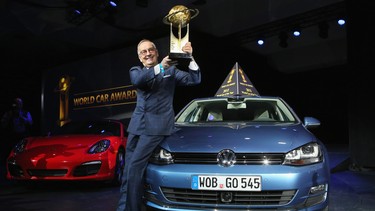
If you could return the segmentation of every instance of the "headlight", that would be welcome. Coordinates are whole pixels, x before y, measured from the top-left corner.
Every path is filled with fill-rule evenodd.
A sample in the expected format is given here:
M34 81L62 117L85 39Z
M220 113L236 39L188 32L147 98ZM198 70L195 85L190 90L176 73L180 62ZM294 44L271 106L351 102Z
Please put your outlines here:
M323 159L323 155L321 149L321 147L316 143L310 143L303 146L293 150L287 153L283 164L290 165L297 165L295 166L307 165L317 163L322 161Z
M109 148L110 144L110 141L108 140L100 140L91 147L90 148L88 151L89 155L90 154L100 153L105 151Z
M14 153L20 153L24 151L26 147L27 143L27 139L23 139L15 145L13 149Z
M173 158L171 153L166 150L161 148L157 148L153 153L151 157L150 158L149 162L155 164L160 165L164 165L173 163Z

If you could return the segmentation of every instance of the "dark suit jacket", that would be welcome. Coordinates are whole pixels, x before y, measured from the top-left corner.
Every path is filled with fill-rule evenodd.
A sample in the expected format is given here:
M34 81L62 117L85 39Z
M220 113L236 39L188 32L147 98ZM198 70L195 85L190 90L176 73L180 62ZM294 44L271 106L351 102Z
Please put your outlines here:
M137 135L169 135L172 133L174 126L174 120L175 114L173 108L173 99L176 86L192 86L200 83L201 79L200 69L196 71L190 70L188 72L180 70L173 66L165 70L165 74L161 73L155 76L153 67L148 69L144 67L137 66L130 69L130 76L131 82L137 89L137 103L128 127L128 132Z

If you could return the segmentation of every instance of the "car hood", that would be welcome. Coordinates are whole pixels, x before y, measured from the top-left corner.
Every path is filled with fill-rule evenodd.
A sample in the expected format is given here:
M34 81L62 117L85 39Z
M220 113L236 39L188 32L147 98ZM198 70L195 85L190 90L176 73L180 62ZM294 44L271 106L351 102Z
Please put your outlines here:
M70 147L74 147L85 148L89 147L98 141L105 139L109 139L108 138L107 136L97 135L63 135L59 136L54 136L38 137L34 137L28 138L28 142L27 147L28 149L37 147L46 146L60 146L64 148Z
M208 153L213 152L218 152L224 149L230 149L236 152L270 153L284 153L310 142L317 141L312 133L311 133L301 124L287 124L257 125L226 124L228 125L196 126L177 126L175 133L165 139L161 144L162 147L172 152L204 152Z

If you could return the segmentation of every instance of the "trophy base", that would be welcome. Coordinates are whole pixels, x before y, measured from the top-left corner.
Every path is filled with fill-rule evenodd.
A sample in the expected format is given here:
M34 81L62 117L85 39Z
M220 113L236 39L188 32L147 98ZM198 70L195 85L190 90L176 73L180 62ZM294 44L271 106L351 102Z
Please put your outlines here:
M187 69L190 62L192 58L193 57L189 54L185 53L170 53L168 57L174 61L177 61L177 63L176 67L180 69L185 70Z

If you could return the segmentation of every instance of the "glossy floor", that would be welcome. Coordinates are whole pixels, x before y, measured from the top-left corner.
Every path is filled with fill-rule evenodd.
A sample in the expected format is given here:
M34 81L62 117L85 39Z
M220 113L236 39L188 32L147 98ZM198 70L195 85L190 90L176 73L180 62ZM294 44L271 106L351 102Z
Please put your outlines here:
M115 186L109 186L104 184L75 182L68 183L64 182L56 183L41 183L31 186L18 185L5 180L5 169L3 164L1 171L0 186L0 210L9 211L23 211L27 210L48 211L63 211L87 211L95 210L102 211L115 211L119 195L119 187ZM340 210L346 211L348 210L365 211L375 210L375 169L358 170L350 168L349 154L346 146L329 146L330 164L332 168L330 196L330 210Z

